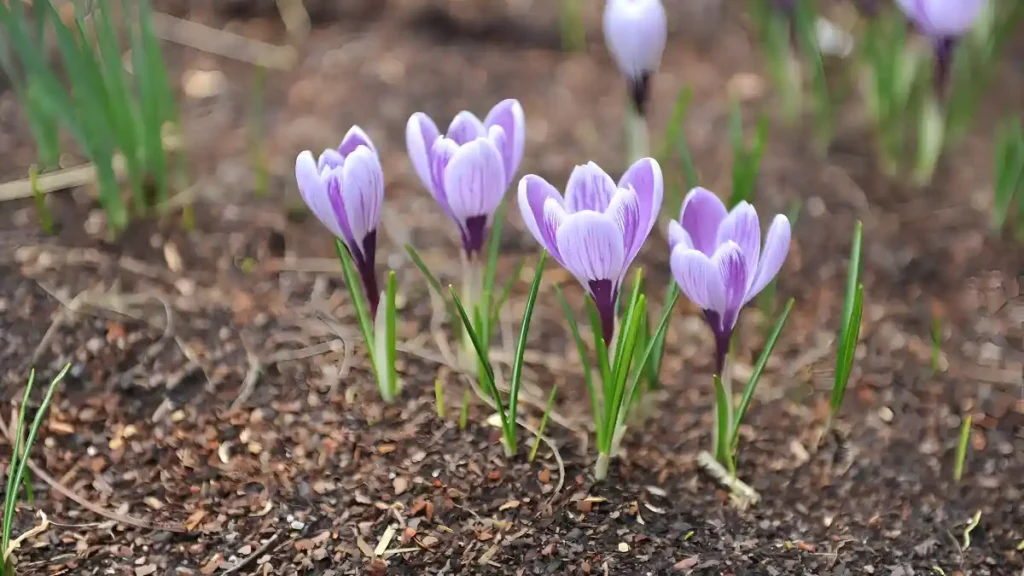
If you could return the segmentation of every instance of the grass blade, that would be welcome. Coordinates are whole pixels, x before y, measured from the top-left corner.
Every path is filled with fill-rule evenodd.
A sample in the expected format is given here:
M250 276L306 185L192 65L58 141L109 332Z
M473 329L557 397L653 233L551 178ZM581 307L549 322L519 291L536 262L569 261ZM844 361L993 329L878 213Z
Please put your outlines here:
M444 390L440 379L436 378L434 384L434 389L437 415L440 420L444 420L446 416L446 410L444 400Z
M829 423L826 428L830 426L832 421L838 414L842 404L851 371L860 331L863 302L863 285L858 285L853 298L853 309L846 333L842 335L837 357L837 363L834 383L831 395Z
M458 315L448 300L446 293L438 279L432 274L426 264L412 245L406 244L405 249L416 267L421 271L429 286L445 304L446 310L449 316L449 320L454 323L458 323Z
M662 348L672 312L678 301L681 292L678 289L670 291L666 302L663 308L657 327L652 336L648 341L646 346L640 359L641 365L648 363L655 353L659 353L659 341ZM634 375L634 378L630 386L630 390L627 397L632 397L633 392L639 385L638 375Z
M614 441L616 429L621 419L625 417L629 410L629 404L632 397L627 395L627 380L634 355L639 334L640 318L646 316L646 297L636 293L635 299L628 310L620 338L622 345L618 347L618 354L614 361L613 377L614 383L612 401L606 405L606 421L612 428L606 432L605 437L606 443L603 452L610 455L613 448L612 443ZM635 382L639 375L639 371L636 375Z
M347 247L341 240L336 238L335 243L336 252L341 263L344 281L352 299L357 315L357 320L367 345L370 349L374 349L374 337L373 322L370 317L369 306L359 277L355 270L355 264Z
M759 380L795 303L795 299L790 297L775 324L757 361L743 393L740 403L735 413L731 428L727 437L730 450L734 454L738 444L739 432L740 425L747 411L755 393Z
M606 401L604 396L599 397L593 382L592 367L590 363L590 357L586 345L579 332L578 324L573 316L571 308L557 284L555 284L555 291L562 308L577 348L583 368L584 377L590 399L598 445L603 445L602 441L604 428L603 423L603 413L601 407L602 402Z
M516 345L514 361L512 367L509 396L509 419L515 427L518 403L518 398L522 376L522 369L529 330L534 308L538 293L547 256L547 252L543 251L534 272L534 278L525 306L519 337Z
M397 287L395 271L391 270L388 275L386 290L385 308L386 320L385 336L386 346L386 364L385 368L388 372L388 378L387 383L390 389L390 398L395 399L398 394L398 378L396 366L397 351L396 303Z
M16 474L22 452L23 427L25 422L26 410L35 379L35 370L32 368L19 411L18 419L15 423L11 461L8 467L8 475L4 499L3 514L2 539L2 545L0 545L0 555L7 549L10 540L14 510L18 496L19 479Z
M548 399L545 411L543 415L535 436L535 441L529 455L528 462L534 462L543 435L552 410L558 389L555 385L552 389Z
M956 453L956 457L954 465L954 479L955 483L959 484L962 478L972 423L972 415L967 415L962 423L959 435L959 440Z

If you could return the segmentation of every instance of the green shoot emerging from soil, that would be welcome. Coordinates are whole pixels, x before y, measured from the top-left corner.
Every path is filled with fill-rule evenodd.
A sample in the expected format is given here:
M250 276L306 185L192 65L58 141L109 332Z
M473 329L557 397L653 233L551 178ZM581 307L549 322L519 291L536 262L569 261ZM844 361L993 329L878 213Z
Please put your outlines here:
M954 482L959 484L962 478L970 437L972 422L972 415L967 415L963 420L960 430L954 465Z
M382 398L387 403L393 403L400 391L400 383L395 366L397 345L396 338L396 302L397 286L394 271L389 271L387 279L384 302L379 305L374 315L361 283L352 255L347 247L340 239L335 239L336 251L342 266L344 280L356 309L357 319L361 331L368 346L375 378Z
M31 370L13 431L13 443L4 496L1 541L0 546L3 556L0 566L0 576L14 576L14 570L9 564L10 555L16 545L17 541L12 542L13 521L20 488L26 478L29 455L55 390L72 365L67 364L50 383L42 402L31 423L27 428L27 409L35 379L35 370ZM32 494L26 483L26 495Z
M436 412L439 419L444 420L446 416L446 412L444 400L444 392L443 385L440 379L435 379L434 387L436 406Z
M478 358L483 387L491 396L494 401L501 423L506 454L512 456L517 453L518 443L517 415L519 394L527 337L547 255L544 251L534 271L534 277L526 304L512 368L507 406L503 402L497 384L494 371L488 355L489 349L485 338L478 333L476 326L488 327L490 323L482 323L480 316L484 313L479 307L474 310L475 320L471 318L453 286L449 288L453 302Z
M32 190L34 203L40 226L44 233L52 236L54 233L54 227L52 215L47 204L46 196L39 187L37 166L33 165L30 169L29 175L30 185Z
M464 431L467 429L471 400L470 391L465 389L463 396L461 405L458 425L460 431Z
M128 224L129 210L120 193L119 172L122 166L131 185L134 210L143 213L165 201L168 193L168 162L164 137L165 126L176 124L176 113L164 63L153 27L149 0L117 2L113 0L97 0L89 11L79 5L71 22L66 24L52 2L32 2L31 20L22 2L0 2L0 28L4 33L2 53L12 52L18 57L2 59L8 76L17 79L22 97L28 96L29 119L46 157L44 166L55 157L55 126L67 131L95 166L100 202L106 213L108 227L116 234ZM48 51L45 40L52 33L69 79L67 85L46 59ZM131 58L127 70L122 58L118 27L126 24Z
M863 286L860 282L860 270L862 235L862 223L858 221L855 227L852 243L842 321L837 342L837 353L834 382L830 402L830 412L826 430L830 428L834 420L839 414L852 370L860 330L863 305Z

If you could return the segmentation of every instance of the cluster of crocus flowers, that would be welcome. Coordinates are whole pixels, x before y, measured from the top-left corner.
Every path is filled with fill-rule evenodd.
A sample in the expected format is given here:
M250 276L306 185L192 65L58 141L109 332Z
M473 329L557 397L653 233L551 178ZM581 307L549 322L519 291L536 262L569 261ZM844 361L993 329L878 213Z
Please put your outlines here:
M593 162L576 167L569 177L564 197L548 182L536 175L527 175L520 182L518 192L519 205L526 225L538 242L565 268L574 275L592 299L601 319L603 338L609 344L614 334L616 302L627 271L655 224L661 207L664 189L662 172L657 162L650 158L642 158L629 168L617 185L612 178Z
M414 113L407 122L406 141L409 155L418 176L446 214L458 226L465 254L472 260L479 254L487 239L494 215L513 179L523 156L525 140L525 122L522 108L518 100L508 99L497 104L482 121L471 112L463 111L455 116L444 135L440 133L435 122L423 112Z
M714 193L699 187L690 191L684 200L679 220L669 224L669 241L672 273L682 292L702 311L715 339L716 351L715 374L722 375L732 335L742 308L767 286L780 270L788 253L791 236L791 226L785 215L775 215L762 245L761 228L757 213L753 206L744 201L738 203L730 212Z
M934 80L939 91L944 90L948 80L955 47L958 41L971 30L982 11L986 6L988 0L897 0L897 4L919 32L930 39L933 44L935 52L935 73Z

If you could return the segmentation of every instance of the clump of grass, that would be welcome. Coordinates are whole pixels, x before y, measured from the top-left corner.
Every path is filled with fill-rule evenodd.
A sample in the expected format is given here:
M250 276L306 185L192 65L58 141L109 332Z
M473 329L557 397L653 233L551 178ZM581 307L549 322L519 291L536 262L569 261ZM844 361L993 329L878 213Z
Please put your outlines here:
M27 467L30 451L34 443L55 390L71 367L68 363L49 384L42 402L30 424L27 421L27 407L35 380L35 370L31 370L14 428L12 441L13 445L4 495L2 526L0 530L0 546L3 556L0 566L0 576L14 576L15 570L9 563L12 550L12 537L15 509L20 493L20 488L24 483L26 495L31 502L32 497Z
M149 1L95 0L86 11L84 2L78 4L72 18L66 23L50 1L36 1L27 9L22 2L0 2L0 64L17 87L39 149L40 163L45 167L55 165L59 152L57 131L66 131L95 166L99 196L110 230L116 234L128 225L130 210L143 215L167 200L169 185L169 159L165 144L165 130L177 124L177 113L167 78L167 71L154 30ZM66 81L46 58L47 50L45 40L48 34L55 38ZM122 166L132 192L130 204L123 199L119 179ZM118 24L126 24L127 46L122 46ZM124 47L130 55L127 66L123 60Z
M838 340L835 376L830 403L830 412L826 430L830 429L841 408L851 373L860 331L863 307L863 285L860 281L860 270L862 235L862 224L859 220L856 224L852 242L842 320Z

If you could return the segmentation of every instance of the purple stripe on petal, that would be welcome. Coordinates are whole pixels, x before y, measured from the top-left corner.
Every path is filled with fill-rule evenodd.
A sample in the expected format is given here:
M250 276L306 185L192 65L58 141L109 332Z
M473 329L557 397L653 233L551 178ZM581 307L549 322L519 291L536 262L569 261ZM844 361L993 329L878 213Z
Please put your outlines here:
M576 166L571 174L566 187L564 206L569 213L579 212L585 210L600 212L606 211L617 189L613 180L596 163L590 162L588 164Z
M452 212L448 202L448 197L444 182L444 176L445 170L459 148L456 143L444 137L439 137L435 142L430 154L430 184L429 189L444 212L461 226L462 224Z
M635 243L642 244L643 238L639 237L638 231L641 227L640 202L636 193L632 188L626 189L619 188L613 198L605 214L612 218L618 226L623 239L623 244L625 252L623 270L623 275L637 252L633 249Z
M554 206L561 206L562 198L556 189L542 178L533 174L522 177L518 186L518 201L522 217L527 228L538 242L562 265L562 261L558 252L555 233L557 226L555 222L546 223L546 201L551 200ZM552 220L556 220L558 216L552 216ZM556 213L552 207L552 214Z
M717 268L708 257L698 250L686 248L680 245L672 251L670 262L673 276L682 291L693 304L704 310L710 310L720 314L724 313L726 305L726 293L722 278Z
M593 280L612 280L617 284L622 274L625 253L620 230L617 224L608 216L593 211L585 211L568 215L556 232L556 241L565 267L586 287Z
M681 211L680 222L682 226L689 234L695 248L709 257L713 254L717 246L716 240L718 228L727 215L727 211L721 200L712 192L700 187L691 190L685 197Z
M634 163L626 172L620 180L619 187L624 188L632 187L636 193L639 203L639 224L632 241L627 240L627 244L632 247L627 255L627 261L632 261L655 226L660 212L664 193L664 185L662 172L658 163L650 158L643 158Z
M349 155L360 146L365 146L376 155L378 152L367 134L358 126L352 126L343 138L341 143L338 148L338 152L345 157Z
M436 124L425 114L418 112L409 117L406 128L406 140L407 150L416 172L424 186L433 193L433 180L431 176L431 152L435 142L439 138L440 134Z
M746 298L747 302L757 295L778 273L786 259L791 241L791 225L785 215L776 215L766 235L764 248L753 280L747 292Z
M467 219L474 216L490 216L499 206L505 191L504 165L500 154L491 141L485 138L479 138L460 147L451 159L444 171L444 187L452 214L462 222L464 227Z
M728 241L733 241L739 246L747 267L746 278L749 283L753 280L760 256L761 242L761 231L757 213L754 207L745 201L740 201L722 222L717 233L716 244L721 245Z
M727 241L719 248L711 259L712 263L717 269L725 289L725 312L722 316L722 323L725 328L730 330L735 326L740 310L745 302L747 287L747 267L742 250L735 242Z
M317 163L317 168L321 173L326 168L339 168L343 166L345 158L341 153L334 149L325 149L318 158Z
M363 238L378 227L384 200L384 181L382 169L377 155L368 148L361 146L348 156L342 170L343 178L341 192L351 235L355 242L362 243Z
M466 144L478 138L486 136L487 131L483 123L473 113L466 111L461 111L453 119L447 130L446 136L454 141L461 146Z
M342 232L327 193L327 188L311 152L305 150L296 157L296 179L302 198L318 220L336 237L343 238Z
M694 249L693 243L689 235L676 220L669 221L668 230L668 239L670 251L674 250L676 246L682 246L688 249Z
M326 170L324 176L327 192L327 197L330 203L337 228L342 232L339 236L348 247L355 258L362 258L361 248L350 227L343 188L344 184L344 170L340 168Z
M516 99L506 99L494 106L485 118L484 124L488 127L499 126L503 129L506 139L500 150L505 164L506 176L510 185L518 169L523 157L525 141L525 122L524 113L521 105Z

